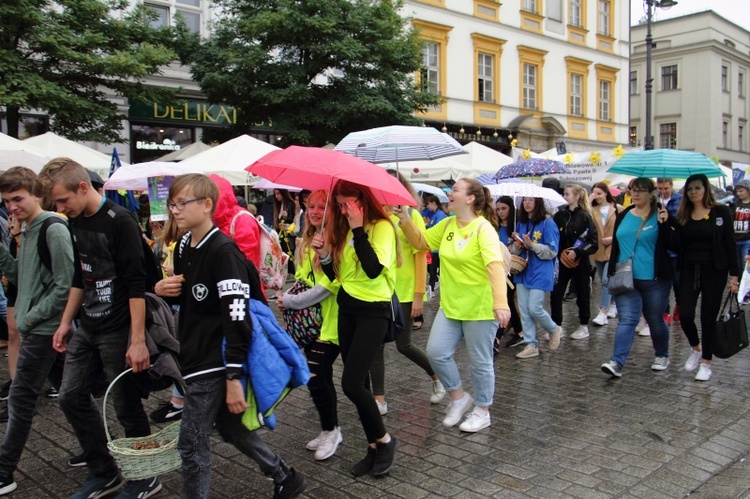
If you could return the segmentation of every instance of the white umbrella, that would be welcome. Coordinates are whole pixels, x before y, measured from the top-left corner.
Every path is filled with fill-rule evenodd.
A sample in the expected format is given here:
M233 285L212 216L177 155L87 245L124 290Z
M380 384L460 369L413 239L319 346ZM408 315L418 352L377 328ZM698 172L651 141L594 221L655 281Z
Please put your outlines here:
M55 134L51 132L29 138L22 141L43 152L48 158L67 157L94 171L105 179L108 177L111 164L111 154L106 154L88 147L84 145ZM122 162L123 167L128 163Z
M544 200L545 206L548 212L554 213L558 207L568 204L559 193L552 189L525 182L504 182L498 184L486 185L493 197L508 196L516 198L516 205L524 197L540 198Z
M292 192L298 192L302 190L302 188L281 184L277 184L266 179L263 178L252 185L253 189L264 190L271 190L275 189L286 190Z
M421 193L425 192L437 196L441 203L445 203L450 202L445 192L441 189L435 186L430 185L416 182L412 182L411 185L416 191Z
M432 160L443 157L466 153L456 140L432 127L394 125L350 133L336 145L335 150L363 159L372 163L386 163L395 162L398 166L399 162L419 160Z
M224 178L234 185L247 185L249 175L245 168L272 151L280 150L273 145L254 138L248 135L242 135L178 163L180 166L206 174L216 174Z
M151 161L153 162L148 162L126 165L119 167L104 185L104 190L146 190L148 187L148 178L152 177L169 176L175 176L187 173L201 173L194 168L186 167L181 163Z

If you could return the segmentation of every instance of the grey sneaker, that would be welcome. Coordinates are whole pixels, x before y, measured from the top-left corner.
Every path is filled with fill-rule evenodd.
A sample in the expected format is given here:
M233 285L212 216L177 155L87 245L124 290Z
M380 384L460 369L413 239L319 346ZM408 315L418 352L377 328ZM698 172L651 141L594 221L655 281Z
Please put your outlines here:
M663 371L667 369L670 363L670 362L668 357L656 357L651 367L652 370L657 371Z
M601 370L605 373L610 375L613 377L622 377L621 366L616 362L611 360L601 365Z

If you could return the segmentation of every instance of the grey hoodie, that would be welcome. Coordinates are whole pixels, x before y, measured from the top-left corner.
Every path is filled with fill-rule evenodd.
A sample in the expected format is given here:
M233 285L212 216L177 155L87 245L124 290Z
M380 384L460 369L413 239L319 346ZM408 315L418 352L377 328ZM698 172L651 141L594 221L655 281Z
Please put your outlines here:
M5 276L19 288L14 311L19 333L23 337L29 334L53 335L59 326L68 298L73 276L73 246L68 228L63 224L53 224L48 227L46 234L52 265L52 272L41 263L38 252L38 239L42 223L45 219L58 215L48 212L42 212L25 228L16 259L11 256L7 248L0 244L0 269Z

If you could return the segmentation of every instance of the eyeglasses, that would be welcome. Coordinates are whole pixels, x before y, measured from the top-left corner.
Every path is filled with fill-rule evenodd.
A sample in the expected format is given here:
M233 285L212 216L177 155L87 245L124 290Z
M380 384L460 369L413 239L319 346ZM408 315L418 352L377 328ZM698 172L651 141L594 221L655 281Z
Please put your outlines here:
M167 208L171 211L175 209L180 212L184 210L188 204L193 202L200 201L207 199L206 197L201 197L197 198L187 200L179 201L175 203L166 203Z
M647 189L639 189L631 188L630 192L633 194L637 195L649 193L650 191Z

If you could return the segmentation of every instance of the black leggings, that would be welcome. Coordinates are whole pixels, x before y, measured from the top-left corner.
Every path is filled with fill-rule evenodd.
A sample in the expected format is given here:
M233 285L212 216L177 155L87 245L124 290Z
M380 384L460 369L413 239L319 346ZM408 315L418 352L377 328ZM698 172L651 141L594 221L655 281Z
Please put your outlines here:
M333 364L340 353L340 347L335 344L316 341L306 346L305 351L311 375L310 380L307 385L320 419L321 429L325 431L331 431L338 426L337 411L337 394L333 379Z
M574 280L576 288L576 301L578 309L579 321L581 325L588 325L590 318L590 276L591 266L588 257L583 257L577 267L571 269L559 262L559 268L558 281L555 285L551 297L551 318L558 325L562 325L563 315L563 298L569 281Z
M681 325L691 347L702 345L702 358L710 361L712 357L712 340L715 329L715 324L721 305L723 295L727 280L728 270L716 270L712 264L704 265L687 264L681 271L679 284L680 310ZM701 308L700 312L701 332L700 340L695 322L697 301L700 293L701 297Z
M432 262L428 265L429 283L430 287L434 290L435 286L439 279L439 274L440 260L438 252L431 252Z
M373 317L350 314L340 308L338 330L342 359L344 363L341 383L344 394L350 399L357 409L360 420L369 443L374 443L386 435L385 427L372 393L367 389L368 373L378 349L382 344L390 321L390 317Z
M507 299L511 316L510 319L510 325L513 329L515 334L522 334L523 328L520 315L517 309L516 302L516 291L514 287L507 286ZM499 327L495 337L499 338L504 334L507 329L507 325L506 328Z

